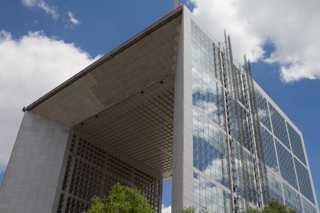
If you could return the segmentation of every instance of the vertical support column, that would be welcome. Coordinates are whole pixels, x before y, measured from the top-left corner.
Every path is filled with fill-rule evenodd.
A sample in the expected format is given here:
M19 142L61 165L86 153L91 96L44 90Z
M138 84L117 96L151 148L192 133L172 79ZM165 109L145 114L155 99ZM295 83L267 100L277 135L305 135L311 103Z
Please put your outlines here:
M249 122L251 127L250 135L251 135L253 143L256 149L255 154L254 168L256 175L257 173L258 178L256 179L258 188L258 198L259 208L263 208L270 198L270 194L267 170L264 149L262 139L261 129L260 124L258 113L258 109L257 102L255 94L254 82L253 81L250 61L246 61L246 56L244 56L246 74L246 78L248 87L248 93L250 100L247 104L247 106L250 110Z
M108 165L108 161L109 153L106 153L104 165L102 179L101 195L101 197L102 199L105 195L105 190L106 180ZM133 170L132 172L132 182L133 184ZM132 188L132 184L131 185Z
M72 178L74 168L75 158L75 153L77 152L79 141L79 136L77 139L76 137L71 130L70 133L67 146L66 149L66 154L65 156L63 169L60 176L61 176L62 182L66 181L65 178L66 180L65 176L68 175L68 178L66 183L62 183L65 184L67 184L65 189L63 189L65 187L62 187L62 192L64 194L64 198L65 198L62 202L59 200L60 203L59 204L58 211L59 209L63 212L65 212L66 205L67 201L67 198L69 194L70 184L70 182ZM73 152L71 152L70 147L72 144L74 145ZM67 165L67 164L69 164L69 169Z
M28 111L26 111L13 149L0 191L0 212L4 213L9 212L56 212L58 207L59 198L61 193L62 183L60 176L63 169L63 163L70 129L66 127Z
M191 12L184 6L183 10L180 33L175 79L174 98L174 125L173 148L173 164L172 187L172 213L179 213L183 207L193 206L193 154L192 109L192 81L191 58L191 18L190 20Z

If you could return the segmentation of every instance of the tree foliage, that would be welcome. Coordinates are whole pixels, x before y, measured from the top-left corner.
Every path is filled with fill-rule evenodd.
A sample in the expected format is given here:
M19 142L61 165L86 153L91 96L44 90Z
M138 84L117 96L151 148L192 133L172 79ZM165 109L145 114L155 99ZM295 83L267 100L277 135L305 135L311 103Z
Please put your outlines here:
M83 213L155 213L152 209L148 204L148 200L137 190L131 187L123 186L118 183L113 187L111 192L108 198L101 199L98 197L92 197L92 203L91 208Z
M244 213L296 213L296 211L294 209L290 208L286 205L280 202L278 199L272 198L273 199L269 200L269 204L265 206L263 210L251 209L246 210L248 211L241 212Z
M182 209L181 212L182 213L196 213L196 209L193 207L186 207ZM208 213L207 208L203 209L202 209L198 212L201 213Z

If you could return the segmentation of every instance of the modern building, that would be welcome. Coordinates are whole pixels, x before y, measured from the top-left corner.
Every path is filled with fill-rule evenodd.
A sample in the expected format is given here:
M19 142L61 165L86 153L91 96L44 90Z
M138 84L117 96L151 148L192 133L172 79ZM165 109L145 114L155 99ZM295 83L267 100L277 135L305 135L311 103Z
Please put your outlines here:
M252 78L250 63L245 60L244 67L233 61L230 38L226 36L224 43L219 43L199 22L184 5L167 14L161 19L112 51L24 109L24 117L10 159L0 191L0 212L7 213L20 212L81 212L89 207L92 195L107 196L111 188L117 182L138 188L148 199L149 203L156 212L161 212L162 182L172 178L172 212L177 213L185 206L206 207L211 212L239 212L250 207L262 208L272 196L302 213L319 213L317 201L302 133L297 128Z

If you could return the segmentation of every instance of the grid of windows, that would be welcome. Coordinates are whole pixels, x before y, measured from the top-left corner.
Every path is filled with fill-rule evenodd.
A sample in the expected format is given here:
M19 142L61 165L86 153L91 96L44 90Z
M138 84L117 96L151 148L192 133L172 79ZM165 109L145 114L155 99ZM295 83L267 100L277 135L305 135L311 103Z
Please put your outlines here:
M71 194L75 196L84 200L90 201L93 196L96 195L100 195L101 193L102 177L103 171L99 168L97 168L80 160L76 159L74 165L72 178L70 184L69 190L69 194Z
M304 164L305 166L306 164L306 162L304 152L300 135L292 128L290 124L287 123L288 130L290 139L291 147L292 145L292 150L293 154L297 156Z
M119 159L114 156L109 154L108 156L108 160L106 168L106 178L104 184L104 188L103 190L104 196L108 196L108 195L112 189L113 186L119 182L123 185L126 185L131 186L133 171L133 167L129 164Z
M300 192L313 203L315 203L311 184L308 170L295 158L295 164L297 172L299 185L300 187Z
M255 181L257 178L254 169L253 159L252 155L247 152L243 150L243 153L242 151L243 156L242 158L243 160L241 164L245 173L247 173L248 177L249 177L247 181L249 184L248 183L249 189L249 194L248 201L256 205L258 201ZM244 165L245 164L247 165Z
M285 180L290 184L296 189L298 190L297 183L297 181L294 167L293 160L291 153L284 147L282 146L280 142L276 140L277 153L278 155L279 163L281 174L281 175L283 178Z
M280 178L277 175L273 174L268 168L268 180L270 193L271 197L272 197L279 199L282 203L284 202L282 189L281 182Z
M302 200L304 213L317 213L317 211L316 207L311 204L305 199L302 197L301 196Z
M243 179L246 174L242 174L243 170L242 171L242 166L241 161L242 163L241 152L241 148L243 152L243 148L237 143L238 142L232 141L230 145L232 148L231 152L232 158L231 160L235 163L232 163L233 177L237 177L235 178L233 178L234 183L237 187L237 189L236 191L238 195L243 197L245 196L244 185L244 179Z
M285 204L289 207L295 209L297 213L302 213L302 210L300 197L298 193L288 185L287 184L283 182L283 188L285 200Z
M232 131L231 130L232 137L237 139L238 141L240 138L239 131L236 131L239 129L237 125L236 115L235 108L235 100L231 97L233 96L229 96L228 98L229 106L230 113L229 114L230 118L227 119L228 125L231 123L230 128Z
M267 166L273 170L273 171L278 173L279 171L276 155L274 144L273 137L263 126L261 126L262 140L263 140L264 152Z
M249 117L247 110L240 104L237 102L236 102L240 110L241 117L240 121L243 128L241 128L237 127L239 133L240 133L238 137L238 141L243 141L243 145L250 151L252 151L251 141L250 136L249 123L247 118ZM239 132L242 131L242 133ZM241 134L242 136L242 137L240 136Z
M258 201L257 192L257 188L255 180L257 179L255 172L253 160L253 156L246 151L245 152L245 148L235 141L232 141L230 145L232 148L231 153L232 157L231 161L233 161L232 165L233 175L233 183L237 186L236 191L238 195L246 199L254 205L256 205ZM243 210L245 210L244 206L239 204L241 204L239 199L236 204L236 205Z
M290 149L290 146L287 132L286 128L286 124L285 120L275 108L270 104L269 105L273 129L273 132L276 137L289 149Z
M67 197L67 196L62 194L61 196L63 196L65 200L66 198L67 200L65 210L65 212L70 213L79 213L83 211L84 209L88 209L90 207L90 203L88 202L86 202L78 198L70 197L71 196Z
M196 173L194 173L194 206L197 210L198 211L204 208L208 208L206 209L211 213L215 212L218 213L228 213L232 211L230 211L231 201L230 194L226 192L217 186L200 175Z
M238 92L238 99L243 106L246 106L246 102L247 94L246 95L247 87L248 86L246 80L247 79L245 75L241 75L243 74L241 70L234 65L233 66L233 70L230 71L234 73L235 78L233 78L235 82L237 82L239 89L235 91Z
M160 205L162 205L160 197L161 195L162 185L162 181L151 176L142 171L135 168L133 174L133 186L134 186L139 189L139 190L148 200L149 205L157 212L161 211L160 210Z
M222 82L221 76L220 62L219 64L220 58L218 53L218 49L206 34L192 21L191 22L191 27L192 33L191 37L192 41L191 42L192 58L195 60L203 67L212 75L221 82Z
M209 118L221 127L224 128L225 124L224 110L223 99L223 90L219 83L218 83L203 69L196 63L192 60L192 101L194 106L196 107Z
M232 92L232 85L239 88L239 100L234 100L232 96L224 96L223 80L221 64L221 58L226 60L227 54L220 54L219 49L210 39L192 20L191 22L192 77L193 126L193 166L200 171L200 175L195 174L194 185L194 204L197 209L207 206L213 211L209 195L207 188L216 187L209 180L214 180L229 188L231 175L237 188L238 195L246 199L253 204L257 204L257 195L253 162L252 156L248 153L254 152L251 143L248 115L249 111L244 108L244 87L241 76L237 82L232 80L233 76L229 76L228 72L224 74L227 84L227 90ZM302 140L299 134L287 123L285 119L275 107L270 104L261 92L255 90L262 136L264 152L268 169L268 186L271 196L283 201L298 212L303 212L299 193L292 188L298 189L298 182L302 194L314 202L308 171L305 167L307 158L304 154ZM228 145L225 133L226 125L224 98L228 98L231 112L228 116L228 123L230 119L231 134L234 139L235 149L231 150L232 174L229 174ZM244 210L244 204L240 207L240 200L236 201L235 205ZM282 187L283 180L290 184ZM302 161L303 165L295 159L294 155ZM219 211L217 207L217 212L224 210L222 205ZM234 71L239 72L237 68L233 67ZM241 141L240 146L235 141ZM237 108L237 115L233 110ZM204 181L201 186L201 177ZM237 123L237 119L242 120Z
M98 147L81 138L80 137L77 151L77 155L82 158L102 168L104 167L106 155L106 152Z
M193 111L193 162L194 167L213 179L229 188L229 184L228 159L227 145L226 140L226 136L204 117L194 110Z
M92 196L99 196L101 197L108 196L113 186L119 182L120 184L137 188L147 199L149 204L155 211L159 213L161 208L161 195L162 181L143 172L124 161L112 155L95 145L81 138L74 134L71 142L69 155L61 194L58 207L58 213L68 212L73 213L79 213L89 208Z
M255 90L257 102L258 108L258 113L259 119L263 125L269 129L271 131L272 131L271 128L269 113L268 107L268 103L267 101L258 90Z

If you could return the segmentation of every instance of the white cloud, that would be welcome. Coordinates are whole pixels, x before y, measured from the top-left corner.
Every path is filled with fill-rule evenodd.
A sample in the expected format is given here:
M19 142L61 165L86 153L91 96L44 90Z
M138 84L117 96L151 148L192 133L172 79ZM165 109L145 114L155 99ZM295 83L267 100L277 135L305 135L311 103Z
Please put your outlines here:
M69 12L68 11L69 21L73 23L73 24L77 24L76 25L80 23L80 21L75 18L73 13Z
M267 111L266 110L258 109L258 114L259 118L263 118L267 117Z
M31 7L36 5L37 0L22 0L22 3L27 6Z
M164 204L162 204L162 213L171 213L171 206L167 207L164 206Z
M67 43L51 38L46 37L42 32L29 32L29 34L24 36L19 39L15 39L11 37L10 33L4 31L0 31L0 103L0 128L1 132L0 137L0 173L4 170L8 162L11 152L23 115L22 108L28 105L55 87L81 70L101 56L98 56L93 59L85 52L78 48L73 44Z
M231 35L233 47L233 51L235 58L238 62L242 62L242 57L245 53L254 63L258 60L263 60L269 63L278 63L281 67L279 71L283 82L290 82L299 80L304 78L311 79L320 79L320 61L317 53L320 48L320 33L319 22L320 18L319 7L319 2L315 0L306 1L300 0L293 1L289 0L277 1L278 0L262 1L240 0L190 0L195 6L193 13L211 32L219 41L223 41L223 28ZM269 57L265 57L263 47L266 42L270 42L274 45L275 49Z
M57 9L55 7L51 7L42 0L22 0L22 3L27 6L30 7L38 7L44 10L47 14L51 14L52 18L56 20L60 17L59 16Z

